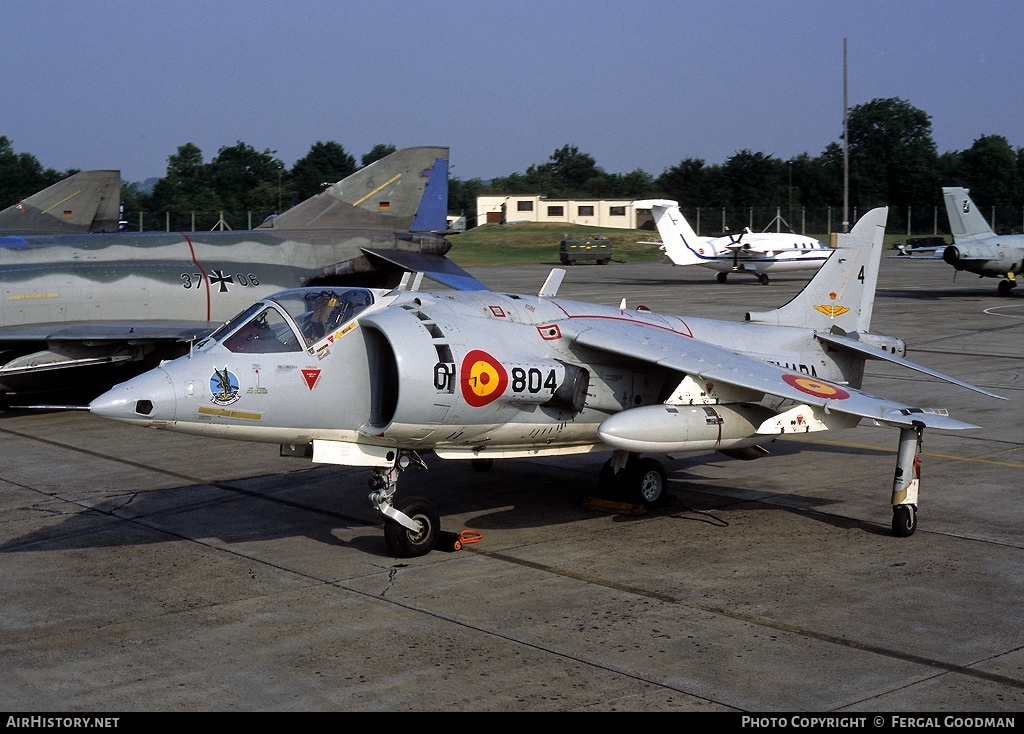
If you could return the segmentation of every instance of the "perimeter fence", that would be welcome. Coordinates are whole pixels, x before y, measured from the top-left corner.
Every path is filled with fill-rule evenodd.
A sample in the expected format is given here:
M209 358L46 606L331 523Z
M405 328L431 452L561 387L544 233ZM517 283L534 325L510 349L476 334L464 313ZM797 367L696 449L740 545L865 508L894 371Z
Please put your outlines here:
M755 232L789 232L824 237L833 232L847 231L868 208L850 207L845 227L843 206L824 207L683 207L683 213L699 235L712 235L730 231L736 233L748 228ZM253 229L273 215L273 211L196 211L183 213L167 212L124 212L124 228L128 231L201 231ZM886 228L887 234L904 236L949 235L949 226L944 206L891 206ZM1008 206L979 207L994 231L1002 233L1024 232L1024 207Z

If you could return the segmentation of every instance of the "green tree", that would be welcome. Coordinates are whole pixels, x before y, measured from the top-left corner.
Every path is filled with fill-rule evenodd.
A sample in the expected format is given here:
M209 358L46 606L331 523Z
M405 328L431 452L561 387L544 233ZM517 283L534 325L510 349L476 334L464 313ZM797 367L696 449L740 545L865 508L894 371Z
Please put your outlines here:
M850 171L850 203L863 209L880 205L901 206L916 204L936 203L941 196L938 184L938 164L936 147L931 135L930 116L898 97L874 100L850 109L848 116Z
M361 157L361 166L364 167L393 153L397 150L395 146L390 144L377 144L367 153Z
M1005 137L997 135L984 135L975 140L970 148L962 152L963 168L963 183L971 189L972 198L977 202L984 202L991 205L1012 205L1017 206L1023 203L1021 189L1022 183L1017 164L1017 154L1010 145Z
M176 153L169 156L166 176L158 181L154 187L151 199L151 206L156 210L182 214L195 211L216 211L223 208L222 201L215 191L208 165L204 164L202 150L192 142L179 146Z
M235 145L222 147L208 166L209 176L213 187L221 201L223 209L234 212L250 211L265 208L276 209L276 203L267 201L269 191L276 193L284 167L282 162L273 155L277 152L270 150L258 151L248 144L238 141ZM259 196L253 196L259 190Z
M35 157L27 153L15 153L10 140L5 136L0 136L0 209L8 207L77 172L76 170L61 172L51 169L44 169Z
M355 159L338 143L331 141L325 142L317 141L303 158L296 161L291 170L291 178L294 184L295 195L300 202L320 192L326 184L330 185L347 177L357 170Z

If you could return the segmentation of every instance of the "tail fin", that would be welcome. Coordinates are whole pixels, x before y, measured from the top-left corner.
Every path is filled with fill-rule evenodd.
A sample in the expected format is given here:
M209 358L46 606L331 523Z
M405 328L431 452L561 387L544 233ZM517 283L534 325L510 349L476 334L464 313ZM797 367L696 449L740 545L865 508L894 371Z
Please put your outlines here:
M868 332L870 326L888 209L882 206L867 212L855 225L849 234L839 234L837 247L800 293L785 305L772 311L746 313L746 321L786 326L801 326L828 331L835 326L845 332Z
M385 228L402 231L441 232L447 229L448 170L449 148L428 146L401 149L367 166L323 191L262 224L257 228L292 229L323 229L357 227Z
M691 265L703 263L713 252L701 252L703 243L682 214L676 201L668 200L642 200L632 202L635 209L650 209L661 238L665 252L675 265Z
M952 235L955 243L971 238L994 236L994 232L977 209L969 196L969 190L959 186L943 186L943 195Z
M79 172L30 196L0 212L0 230L9 234L34 234L102 233L119 231L121 178L119 170L95 170Z

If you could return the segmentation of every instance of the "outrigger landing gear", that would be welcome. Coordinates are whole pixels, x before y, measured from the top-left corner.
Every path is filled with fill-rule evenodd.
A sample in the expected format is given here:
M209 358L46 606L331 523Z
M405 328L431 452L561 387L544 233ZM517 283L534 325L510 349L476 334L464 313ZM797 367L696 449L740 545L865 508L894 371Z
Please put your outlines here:
M392 500L397 488L397 482L400 472L412 465L426 468L425 464L415 452L399 451L391 467L375 467L368 483L372 491L369 498L377 510L385 516L384 535L389 549L396 557L409 558L425 555L436 547L440 533L440 518L428 500L414 497L406 498L397 507Z
M606 499L641 504L651 508L663 505L667 500L667 475L660 462L650 457L639 457L631 452L616 450L613 455L602 467L599 477L599 494Z
M915 532L917 520L917 506L920 481L920 462L919 458L923 437L923 426L916 423L913 427L901 428L896 469L892 493L892 507L893 511L892 528L894 535L901 537L909 537Z

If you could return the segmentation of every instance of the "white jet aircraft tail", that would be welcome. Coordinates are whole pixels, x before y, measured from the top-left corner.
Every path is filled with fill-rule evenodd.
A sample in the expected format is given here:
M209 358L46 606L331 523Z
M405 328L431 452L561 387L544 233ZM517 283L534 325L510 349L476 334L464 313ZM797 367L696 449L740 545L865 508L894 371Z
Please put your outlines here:
M681 213L678 202L670 200L644 200L634 202L635 209L650 209L663 244L663 249L675 265L692 265L706 263L716 252L707 250L706 239L698 236Z
M850 233L839 234L836 249L803 289L788 303L772 311L746 313L746 320L774 325L805 327L830 331L837 328L845 332L869 332L883 243L888 208L881 207L869 211L856 223Z

